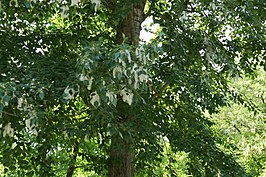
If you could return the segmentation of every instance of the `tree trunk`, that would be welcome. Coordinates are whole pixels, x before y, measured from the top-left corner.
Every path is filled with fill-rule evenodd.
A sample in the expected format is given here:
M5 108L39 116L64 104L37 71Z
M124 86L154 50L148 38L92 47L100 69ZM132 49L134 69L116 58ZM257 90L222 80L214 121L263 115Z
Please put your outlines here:
M79 147L79 143L80 142L76 141L74 147L71 158L71 163L68 169L66 177L72 177L74 173L76 160L78 155Z
M112 139L112 143L110 149L110 163L109 176L112 177L133 177L133 160L134 156L133 147L131 143L128 143L120 137L113 137Z
M139 41L139 36L141 29L141 24L145 19L144 9L146 2L146 0L142 0L138 3L134 4L132 4L129 12L128 13L127 17L121 20L117 30L117 37L118 43L122 43L123 41L123 34L127 37L127 41L125 41L129 44L136 45L138 45Z
M119 136L116 136L111 139L109 173L109 177L134 177L134 166L133 162L134 158L134 146L133 142L126 141ZM123 41L123 34L127 38L126 43L133 45L138 45L139 41L139 36L141 29L141 23L145 20L144 7L146 3L146 0L140 0L140 3L132 4L130 10L126 18L121 20L117 30L117 40L120 45ZM122 115L123 119L123 123L125 126L131 122L135 115ZM126 126L129 127L131 126Z

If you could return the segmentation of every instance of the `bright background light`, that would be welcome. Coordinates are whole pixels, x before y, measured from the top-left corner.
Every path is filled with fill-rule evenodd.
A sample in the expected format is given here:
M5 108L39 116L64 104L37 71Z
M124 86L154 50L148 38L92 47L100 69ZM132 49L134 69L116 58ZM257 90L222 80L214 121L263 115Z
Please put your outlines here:
M140 33L140 39L147 43L148 42L155 36L156 30L157 32L160 26L158 25L160 24L154 24L152 19L151 17L147 17L143 23L142 24L142 29Z

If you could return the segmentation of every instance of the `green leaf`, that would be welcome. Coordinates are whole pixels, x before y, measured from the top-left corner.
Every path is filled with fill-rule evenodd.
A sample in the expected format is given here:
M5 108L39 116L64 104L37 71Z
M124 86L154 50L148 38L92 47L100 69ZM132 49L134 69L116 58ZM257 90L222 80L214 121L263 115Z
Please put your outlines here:
M45 95L44 91L40 91L38 96L39 96L40 99L43 100L45 96Z
M114 57L115 55L115 59L118 59L120 55L120 53L119 52L115 52Z

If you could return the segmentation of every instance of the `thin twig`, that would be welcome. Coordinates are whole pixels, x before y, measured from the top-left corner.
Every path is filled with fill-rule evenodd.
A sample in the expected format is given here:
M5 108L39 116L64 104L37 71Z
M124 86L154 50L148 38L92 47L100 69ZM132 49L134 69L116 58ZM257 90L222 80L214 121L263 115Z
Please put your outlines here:
M4 114L16 117L20 117L19 116L11 113L9 113L5 111L0 111L0 113L4 113Z

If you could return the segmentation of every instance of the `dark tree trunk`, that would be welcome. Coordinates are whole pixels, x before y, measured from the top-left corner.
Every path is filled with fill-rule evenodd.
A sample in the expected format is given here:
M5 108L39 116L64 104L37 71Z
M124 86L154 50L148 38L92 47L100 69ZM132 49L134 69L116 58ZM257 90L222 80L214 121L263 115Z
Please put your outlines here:
M110 157L109 177L134 177L134 166L133 162L134 158L134 146L133 142L126 141L119 136L111 138ZM141 29L141 23L145 20L144 7L146 3L146 0L140 0L140 2L136 4L132 4L129 12L126 18L121 20L120 24L117 30L117 40L120 45L123 41L123 33L127 39L126 43L133 45L138 45L139 41L139 36ZM134 115L122 115L123 119L123 124L128 127L127 125L134 119Z
M138 45L139 41L139 36L141 29L141 24L145 19L144 9L146 2L146 0L141 0L141 2L140 3L132 4L129 12L128 13L127 17L121 20L117 30L117 37L118 43L122 43L123 41L123 33L128 40L127 43L134 45Z
M78 155L79 147L79 143L80 142L76 141L74 147L71 158L71 163L68 169L66 177L72 177L74 173L76 160Z
M112 139L112 143L110 149L110 163L109 176L112 177L133 177L133 161L134 155L133 151L132 144L127 142L120 137L113 137Z

